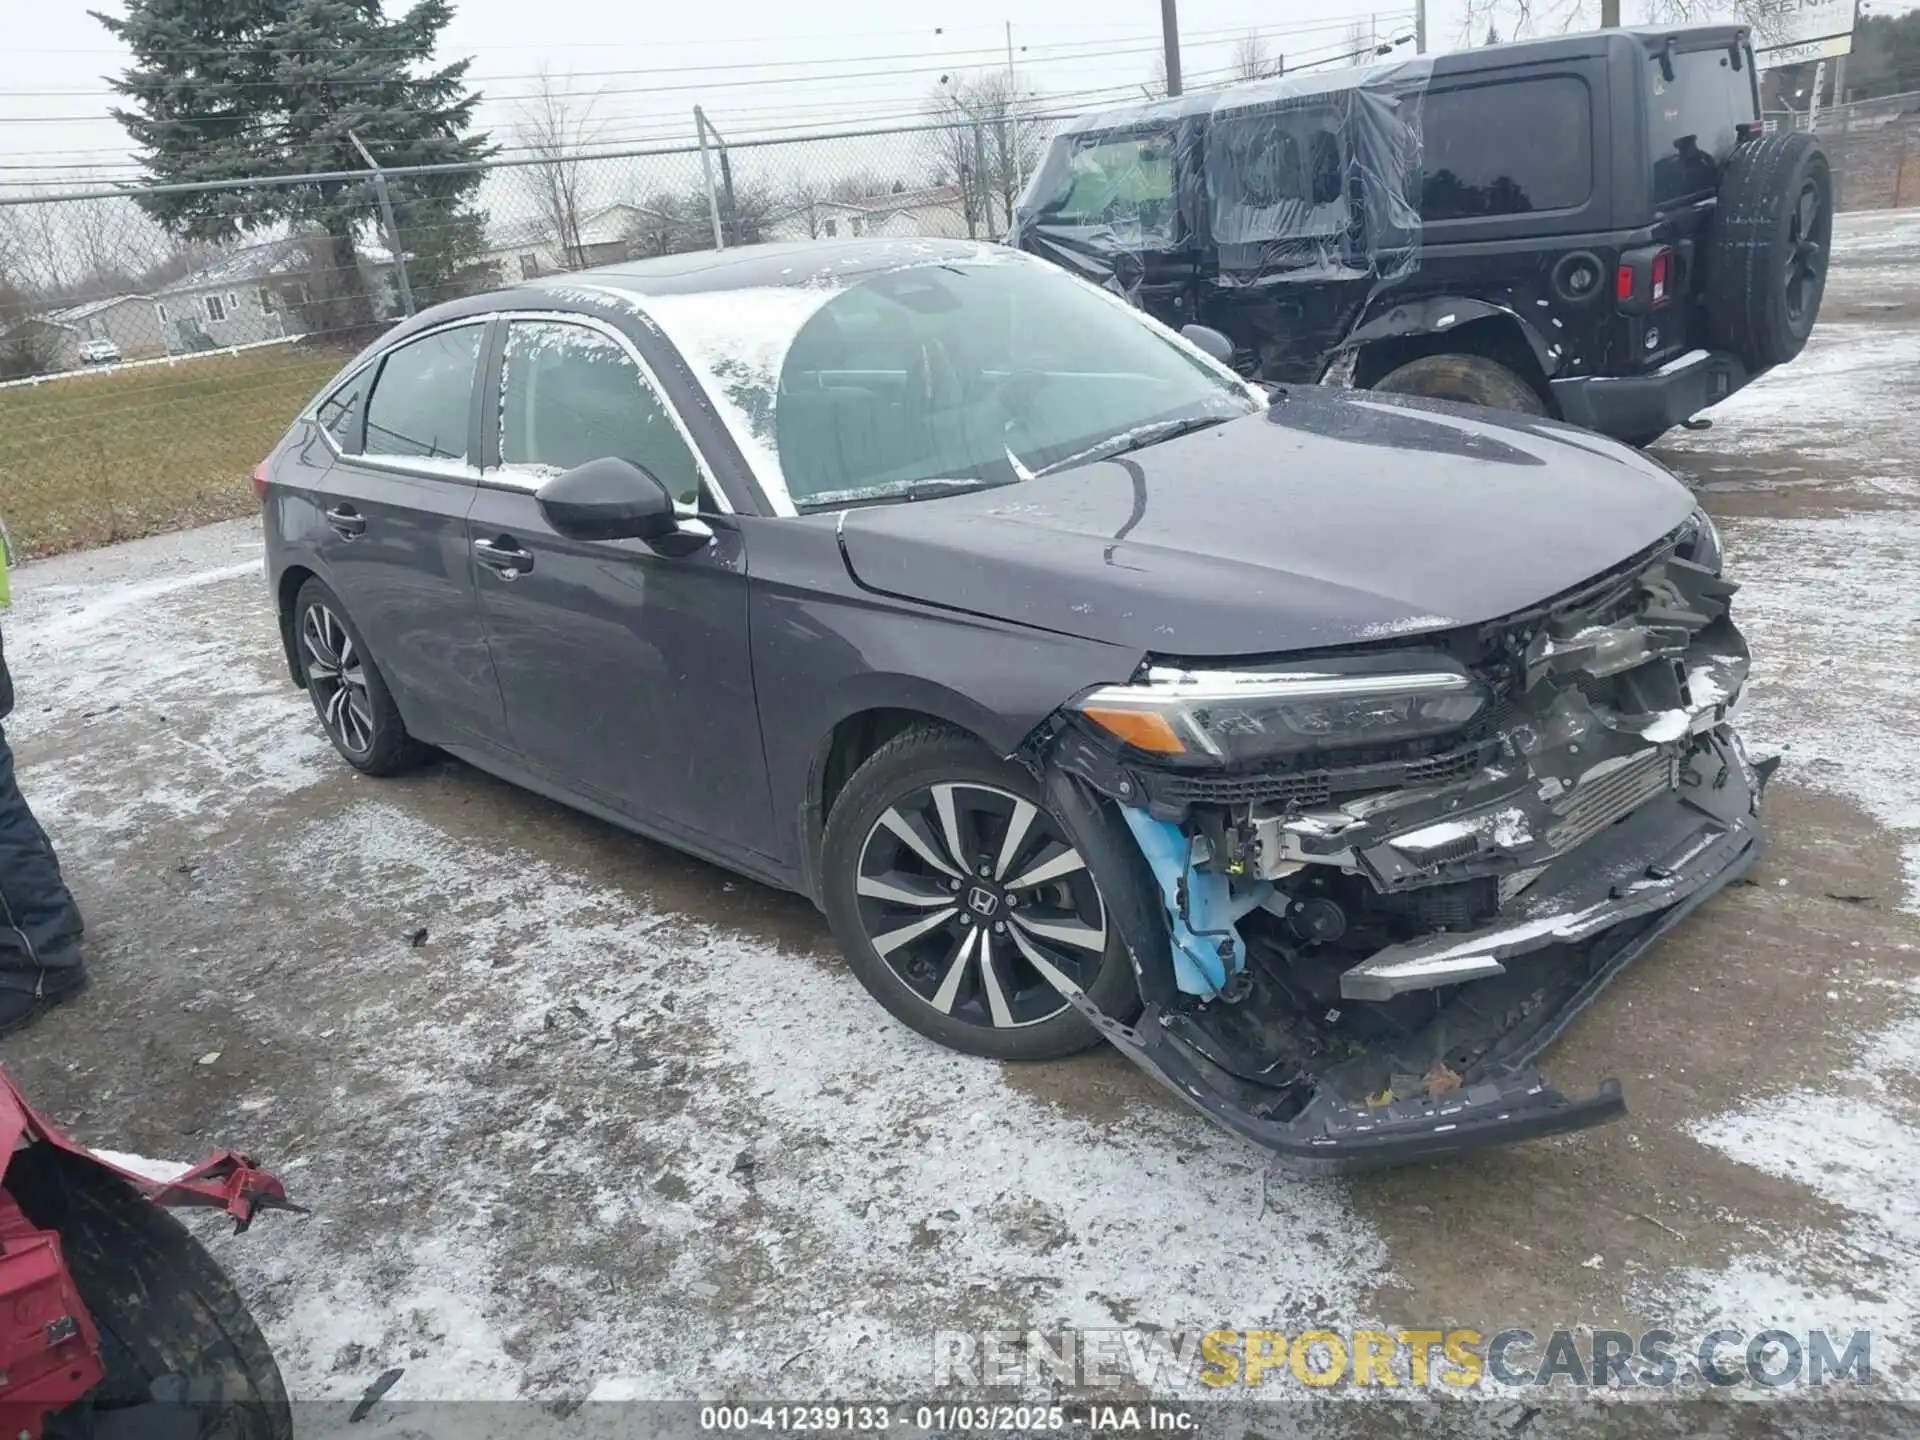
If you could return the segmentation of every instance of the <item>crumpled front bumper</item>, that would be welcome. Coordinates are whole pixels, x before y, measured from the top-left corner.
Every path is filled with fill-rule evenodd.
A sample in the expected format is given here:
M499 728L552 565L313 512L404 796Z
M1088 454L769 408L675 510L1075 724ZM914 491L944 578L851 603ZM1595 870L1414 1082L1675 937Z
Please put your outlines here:
M1687 914L1754 864L1763 849L1759 810L1764 775L1748 762L1732 729L1724 724L1704 737L1681 784L1556 860L1527 888L1525 908L1482 933L1447 936L1443 945L1495 961L1492 970L1458 985L1453 992L1521 1017L1496 1038L1464 1084L1449 1093L1399 1096L1376 1105L1325 1075L1302 1105L1296 1094L1226 1070L1175 1011L1153 1005L1130 1027L1075 1002L1102 1034L1156 1079L1215 1121L1307 1168L1353 1168L1434 1158L1598 1125L1626 1113L1620 1083L1607 1079L1591 1097L1569 1098L1548 1083L1532 1062L1616 975ZM1550 1000L1527 1007L1544 992Z

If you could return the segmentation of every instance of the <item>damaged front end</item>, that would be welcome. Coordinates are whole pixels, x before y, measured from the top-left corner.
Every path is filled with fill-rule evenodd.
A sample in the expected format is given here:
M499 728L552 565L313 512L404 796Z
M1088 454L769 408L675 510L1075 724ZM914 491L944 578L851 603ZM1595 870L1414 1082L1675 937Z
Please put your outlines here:
M1307 657L1211 668L1156 660L1132 683L1083 695L1043 743L1054 802L1080 830L1120 823L1154 884L1126 931L1146 1009L1129 1027L1077 1004L1133 1059L1219 1122L1287 1156L1328 1163L1388 1163L1582 1128L1625 1113L1617 1082L1582 1100L1560 1095L1531 1061L1651 941L1758 858L1763 772L1749 763L1729 720L1749 670L1746 644L1731 622L1712 524L1702 514L1627 563L1530 611L1482 625Z

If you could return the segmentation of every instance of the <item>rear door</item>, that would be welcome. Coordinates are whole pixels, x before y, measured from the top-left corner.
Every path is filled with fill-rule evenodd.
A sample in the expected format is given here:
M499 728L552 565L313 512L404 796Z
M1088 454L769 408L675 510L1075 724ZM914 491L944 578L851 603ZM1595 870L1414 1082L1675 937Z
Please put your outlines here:
M488 382L489 462L467 525L482 613L513 739L526 763L566 789L707 848L767 850L771 815L748 647L748 586L742 537L718 507L706 468L633 344L610 324L579 315L507 316L496 377ZM574 541L554 532L533 493L549 475L612 455L656 474L675 495L689 525L711 528L711 543L688 556L665 555L636 540Z
M323 573L367 643L414 736L431 743L474 744L499 751L507 744L504 710L491 667L468 558L466 518L479 478L474 441L478 433L475 388L488 322L484 317L436 329L402 343L378 358L323 402L318 417L336 454L319 484L316 550Z

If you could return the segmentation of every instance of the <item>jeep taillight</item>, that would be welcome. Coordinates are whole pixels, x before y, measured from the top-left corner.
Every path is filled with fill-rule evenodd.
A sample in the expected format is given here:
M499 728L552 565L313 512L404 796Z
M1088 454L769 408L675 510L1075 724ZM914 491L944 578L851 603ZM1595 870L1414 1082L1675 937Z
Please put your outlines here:
M1625 252L1621 255L1616 272L1616 302L1624 313L1642 313L1669 303L1676 295L1679 285L1679 262L1673 248L1661 246Z

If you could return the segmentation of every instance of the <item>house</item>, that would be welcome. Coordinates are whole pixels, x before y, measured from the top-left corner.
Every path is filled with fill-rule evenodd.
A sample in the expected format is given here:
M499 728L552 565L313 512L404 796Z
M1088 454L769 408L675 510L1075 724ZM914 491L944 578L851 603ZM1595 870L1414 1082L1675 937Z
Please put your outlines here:
M772 218L765 227L765 238L772 240L796 240L858 236L967 238L969 230L959 187L950 185L913 190L898 190L850 200L824 199L805 202ZM976 222L976 230L984 235L985 227Z
M551 217L534 217L492 226L481 260L492 267L499 283L509 284L547 274L615 263L631 258L633 235L643 228L650 212L644 207L627 202L580 210L572 227L578 234L562 237Z
M32 360L32 368L44 372L78 368L82 363L80 349L88 340L110 340L127 361L166 354L165 328L148 296L119 294L27 317L0 334L0 347Z
M311 297L314 263L309 242L299 237L261 243L224 255L208 265L155 290L151 297L157 317L165 332L165 349L174 353L257 343L305 331L301 315Z

